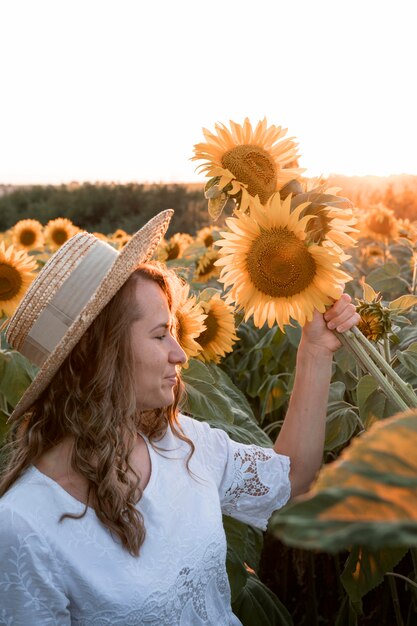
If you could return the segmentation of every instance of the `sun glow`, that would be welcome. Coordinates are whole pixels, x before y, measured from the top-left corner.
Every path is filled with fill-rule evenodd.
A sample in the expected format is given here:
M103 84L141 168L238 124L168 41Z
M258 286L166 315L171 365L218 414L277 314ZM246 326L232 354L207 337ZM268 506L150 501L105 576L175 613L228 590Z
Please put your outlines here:
M123 9L115 2L73 0L72 7L49 0L33 3L16 0L1 7L2 32L0 54L7 60L2 69L2 84L8 87L1 104L0 184L55 183L78 181L153 182L202 181L190 157L203 123L210 129L219 121L267 118L270 123L284 126L299 145L299 165L307 176L335 173L350 175L415 174L417 131L413 77L416 54L412 2L378 3L377 29L374 3L320 1L320 10L308 0L288 3L213 0L208 16L206 5L185 0L164 4L162 21L160 3L123 2ZM230 33L250 32L250 46L240 45L237 55L234 35L222 37L221 45L201 45L217 40L219 29L231 27ZM137 36L137 24L141 24L141 37ZM320 22L320 35L314 25Z

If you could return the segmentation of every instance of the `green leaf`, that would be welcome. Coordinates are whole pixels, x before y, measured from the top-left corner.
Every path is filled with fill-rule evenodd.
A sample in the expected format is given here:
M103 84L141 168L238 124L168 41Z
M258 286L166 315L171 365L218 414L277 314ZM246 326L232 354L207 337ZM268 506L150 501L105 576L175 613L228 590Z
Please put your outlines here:
M33 379L38 369L18 352L10 350L0 350L0 392L13 409Z
M377 383L373 377L369 375L364 375L359 381L357 388L357 399L360 418L366 429L376 421L394 415L397 411L397 407L389 401L383 392L379 388Z
M257 423L250 406L245 396L233 383L226 373L218 366L211 364L205 364L194 359L190 359L188 370L183 371L182 377L185 385L186 397L182 409L197 419L208 422L215 427L223 428L234 440L244 443L251 443L268 447L272 447L272 441L262 430Z
M376 299L378 294L375 291L370 285L365 282L363 284L363 299L368 302L372 302Z
M7 413L1 409L0 410L0 445L1 445L7 435L8 429L7 421L9 417L8 413Z
M278 375L268 375L268 376L261 386L258 391L258 395L262 403L261 408L261 422L266 415L276 410L286 403L289 396L286 385Z
M403 311L407 310L417 304L417 296L411 295L404 295L392 301L388 305L389 310Z
M364 546L373 551L390 548L406 548L417 545L417 428L417 411L413 410L375 423L369 431L353 439L337 460L323 468L311 492L297 499L272 515L269 526L270 530L285 543L305 548L336 552L356 546Z
M372 551L364 547L355 546L351 551L345 565L345 568L340 578L342 583L348 594L350 599L353 603L360 602L363 596L384 581L384 574L394 568L408 551L408 548L395 548Z
M328 401L330 403L343 400L346 388L345 384L340 381L335 381L330 384L329 394Z
M347 443L355 433L358 427L358 417L352 406L348 403L341 401L336 401L328 403L328 411L326 421L326 427L324 452L335 451Z
M417 356L416 345L414 342L408 349L404 351L397 351L396 356L400 363L408 370L417 376Z
M373 287L377 291L382 293L385 300L395 297L394 298L404 294L404 290L408 290L409 285L407 281L402 278L400 274L400 267L397 263L389 262L369 273L367 277L367 283Z
M203 301L208 302L215 296L221 294L221 290L220 289L212 288L207 288L205 289L199 293L198 298L199 301Z
M227 541L227 557L230 563L238 564L242 565L246 564L255 571L258 570L261 552L263 544L263 532L228 516L223 516L223 525L225 530ZM235 581L231 581L232 593L232 601L237 597Z
M240 620L244 626L293 626L293 621L289 612L274 593L254 575L248 575L246 583L240 594L232 604L232 609L234 613Z
M208 198L208 211L211 218L215 221L219 218L228 200L228 195L225 193L221 193L218 197L214 198Z

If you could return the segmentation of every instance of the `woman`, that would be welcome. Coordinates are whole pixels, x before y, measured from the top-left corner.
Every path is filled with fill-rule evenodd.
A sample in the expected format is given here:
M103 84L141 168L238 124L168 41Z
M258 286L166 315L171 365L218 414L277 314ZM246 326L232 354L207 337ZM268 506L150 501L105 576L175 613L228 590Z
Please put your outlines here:
M187 359L175 337L175 280L170 274L146 262L166 230L172 211L163 212L154 218L133 237L120 253L91 235L81 232L70 240L45 264L8 325L8 341L40 367L38 374L14 410L6 465L0 479L0 624L58 625L236 625L241 622L232 614L225 564L226 549L222 512L265 530L270 513L310 486L322 459L326 408L333 352L340 344L328 327L346 330L359 320L348 295L343 295L324 316L318 314L304 328L298 354L296 379L288 413L273 450L232 442L225 433L177 412L181 393L179 369Z

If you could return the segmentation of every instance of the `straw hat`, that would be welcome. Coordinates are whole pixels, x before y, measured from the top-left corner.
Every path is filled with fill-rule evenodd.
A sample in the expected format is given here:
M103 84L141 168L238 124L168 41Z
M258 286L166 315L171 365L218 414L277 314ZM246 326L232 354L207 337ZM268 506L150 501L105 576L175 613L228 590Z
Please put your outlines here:
M21 398L11 415L9 421L16 419L26 412L46 388L65 359L97 316L126 281L137 265L148 260L167 230L173 211L168 209L155 216L133 236L119 252L107 243L86 232L79 232L67 241L48 261L36 277L7 325L6 338L10 345L21 353L40 368L36 376Z

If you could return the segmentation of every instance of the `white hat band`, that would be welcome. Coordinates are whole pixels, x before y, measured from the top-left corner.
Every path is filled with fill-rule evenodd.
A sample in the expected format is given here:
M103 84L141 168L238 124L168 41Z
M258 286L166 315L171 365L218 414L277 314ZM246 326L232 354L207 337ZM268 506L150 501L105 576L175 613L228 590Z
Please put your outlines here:
M40 367L54 350L84 307L89 301L118 256L117 251L107 243L97 240L97 243L89 248L86 254L74 269L70 275L57 291L43 310L27 335L20 349L22 354Z

